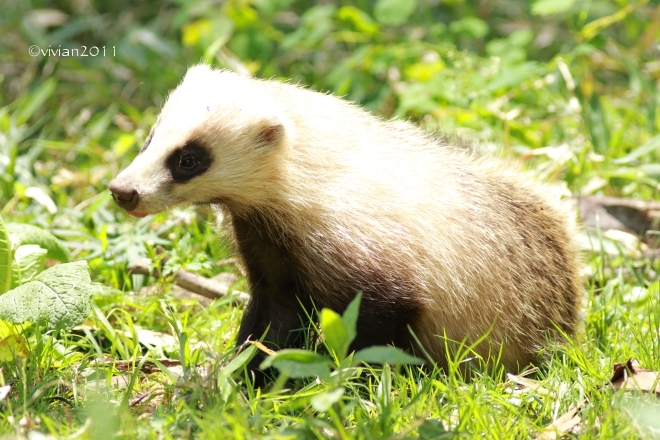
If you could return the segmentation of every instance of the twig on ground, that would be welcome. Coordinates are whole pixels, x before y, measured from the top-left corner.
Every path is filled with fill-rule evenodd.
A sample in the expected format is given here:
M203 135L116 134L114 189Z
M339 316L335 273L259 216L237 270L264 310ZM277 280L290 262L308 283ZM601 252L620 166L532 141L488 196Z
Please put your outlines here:
M174 276L174 282L179 286L189 291L211 299L217 299L227 295L229 290L229 286L213 279L209 279L202 276L187 271L183 269L179 269ZM130 274L150 275L159 279L162 275L161 269L153 268L152 260L147 258L142 258L135 261L128 266L128 270ZM233 292L236 293L235 301L242 303L247 301L249 297L245 292ZM167 257L162 260L164 265Z

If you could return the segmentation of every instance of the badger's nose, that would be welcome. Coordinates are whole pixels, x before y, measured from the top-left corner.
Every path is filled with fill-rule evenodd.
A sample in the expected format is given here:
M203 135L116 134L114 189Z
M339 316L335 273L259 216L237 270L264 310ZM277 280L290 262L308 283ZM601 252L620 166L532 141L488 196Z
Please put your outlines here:
M109 183L108 187L112 194L114 200L116 204L127 211L133 211L137 207L139 200L139 195L137 190L128 182L116 179L114 179Z

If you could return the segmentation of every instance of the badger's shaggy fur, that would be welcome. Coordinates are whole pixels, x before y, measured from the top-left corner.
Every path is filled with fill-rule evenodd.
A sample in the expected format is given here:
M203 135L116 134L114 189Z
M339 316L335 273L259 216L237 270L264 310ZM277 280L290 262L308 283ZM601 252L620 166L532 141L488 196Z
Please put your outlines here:
M404 122L384 121L343 100L280 82L256 80L198 65L190 69L180 86L171 93L149 138L136 160L109 185L117 202L131 214L141 216L183 204L213 204L222 209L231 226L239 254L247 270L252 297L245 313L237 341L259 337L267 330L267 341L281 347L301 344L294 335L306 316L303 309L329 307L341 313L358 291L364 292L354 348L391 343L406 349L415 348L408 325L434 359L442 365L446 359L444 335L451 340L473 343L489 331L487 341L476 348L484 358L501 349L502 363L511 371L535 362L539 351L560 330L570 335L576 329L582 286L581 273L568 214L545 194L549 191L500 161L480 157L427 136L421 129Z

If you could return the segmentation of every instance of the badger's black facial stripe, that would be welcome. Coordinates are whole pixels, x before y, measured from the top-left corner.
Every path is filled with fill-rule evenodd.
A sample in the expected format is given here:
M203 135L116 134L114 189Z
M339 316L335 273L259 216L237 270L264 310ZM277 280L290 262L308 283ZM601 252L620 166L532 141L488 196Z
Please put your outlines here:
M166 167L170 172L172 180L176 182L185 182L197 176L202 174L209 169L213 162L213 158L210 149L201 142L193 140L188 142L170 154L166 161Z

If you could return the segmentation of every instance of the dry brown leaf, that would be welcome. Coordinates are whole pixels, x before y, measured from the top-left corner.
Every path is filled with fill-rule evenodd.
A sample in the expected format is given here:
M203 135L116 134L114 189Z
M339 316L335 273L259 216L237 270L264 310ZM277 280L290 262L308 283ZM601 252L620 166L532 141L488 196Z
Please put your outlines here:
M0 400L2 400L6 399L9 394L11 390L11 385L7 385L0 387Z
M154 347L167 347L178 346L178 340L172 335L164 333L146 329L136 326L135 331L139 342ZM129 338L132 338L133 334L129 331L123 331L124 335Z
M541 382L520 376L507 373L507 377L510 381L515 383L519 385L537 392L540 394L554 396L554 393L548 390L541 385Z
M109 357L105 358L105 359L98 361L96 365L102 365L112 367L116 370L122 372L131 372L135 370L133 369L141 363L141 359L131 360L115 360ZM147 360L141 366L140 373L149 374L157 373L161 371L159 367L154 362ZM165 367L169 368L181 365L180 360L164 359L158 359L157 361Z
M107 166L98 166L84 171L73 170L69 170L65 168L60 168L57 172L51 179L51 183L58 186L63 187L79 188L91 185L98 185L100 181L108 175L108 170Z
M572 405L568 411L553 422L546 426L546 430L537 436L537 440L553 440L561 436L567 432L578 426L581 421L580 415L578 413L582 406Z
M180 381L184 374L184 368L180 361L165 360L166 362L159 361L162 365L166 367L171 374L178 377ZM210 375L211 371L207 366L199 365L194 367L195 371L196 371L200 378L205 379ZM189 366L189 369L194 368L190 366Z
M647 393L654 393L660 396L660 373L650 370L641 368L635 360L629 359L625 364L615 363L613 375L609 382L617 389L632 390L637 390ZM546 427L544 431L537 436L537 440L553 440L572 430L579 429L581 418L579 414L582 408L583 403L571 406L567 412ZM508 379L518 384L528 386L532 385L537 382L509 374Z
M30 413L26 413L18 422L19 426L23 429L27 430L28 429L34 429L40 427L41 420L39 416L36 416Z
M274 350L270 349L267 347L262 343L258 341L246 341L249 343L255 346L260 350L264 352L269 355L274 355L276 352Z
M638 390L647 393L654 393L660 396L660 373L650 370L641 368L635 359L629 359L625 364L615 363L613 376L610 381L616 390L622 389L626 390Z
M96 389L105 389L106 387L115 388L124 388L130 383L131 377L128 375L113 375L107 384L106 379L92 380L88 381L87 384L90 387Z
M163 385L159 383L146 392L141 394L129 400L129 407L135 407L139 406L144 408L146 412L153 413L158 406L163 403L164 399L165 389Z

